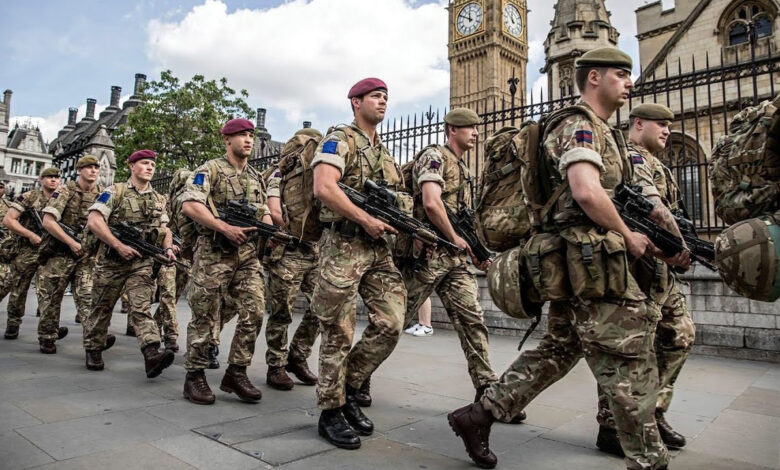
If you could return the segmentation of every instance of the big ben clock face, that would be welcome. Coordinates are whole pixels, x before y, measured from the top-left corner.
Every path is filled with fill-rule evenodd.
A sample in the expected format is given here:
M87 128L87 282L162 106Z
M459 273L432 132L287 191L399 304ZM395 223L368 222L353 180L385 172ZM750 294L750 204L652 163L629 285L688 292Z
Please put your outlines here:
M457 18L457 30L462 35L469 35L475 32L482 22L483 18L483 10L479 3L472 2L464 6L460 11Z
M504 24L508 33L515 37L520 37L523 31L523 23L521 14L517 7L513 4L507 3L504 8Z

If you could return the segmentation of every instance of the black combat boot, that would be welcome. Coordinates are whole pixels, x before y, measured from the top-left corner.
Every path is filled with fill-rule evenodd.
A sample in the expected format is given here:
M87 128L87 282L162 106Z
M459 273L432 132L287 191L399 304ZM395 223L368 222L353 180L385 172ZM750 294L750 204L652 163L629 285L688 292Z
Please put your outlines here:
M275 389L285 391L291 390L294 386L294 382L287 374L284 367L280 366L269 366L267 373L267 384Z
M116 336L112 334L108 334L106 338L106 342L101 351L105 351L109 349L115 344L116 340Z
M102 359L102 351L98 350L96 351L86 351L86 369L94 371L99 371L104 369L104 363Z
M372 422L362 411L356 398L357 390L346 384L346 402L342 408L342 412L349 425L359 434L367 437L373 433L374 426Z
M603 452L623 458L625 455L618 438L616 430L605 426L601 426L600 425L596 444L597 448Z
M60 340L64 338L68 335L69 330L67 327L63 326L62 326L58 328L57 337L58 335L58 340Z
M521 410L520 413L509 420L505 421L499 420L497 421L507 424L521 424L527 417L525 410ZM489 385L484 385L477 388L475 397L474 402L479 402L488 386Z
M219 352L218 346L213 345L209 347L208 354L208 358L209 362L208 367L210 369L220 369L220 364L218 360L218 356Z
M350 450L360 448L361 444L360 438L348 423L342 412L342 407L322 411L319 419L318 428L319 435L332 444L337 447Z
M169 350L175 353L179 351L179 347L177 343L177 340L173 338L167 338L164 342L164 346L166 350Z
M356 391L355 396L358 404L362 407L370 407L372 403L372 398L370 394L371 380L370 374L364 381L358 390Z
M310 386L317 384L318 378L310 369L306 361L301 361L293 360L288 354L288 362L286 366L286 371L292 373L302 384Z
M56 354L57 350L54 340L39 340L39 346L41 353L48 354Z
M142 351L145 362L145 369L147 378L153 378L159 376L163 370L171 365L174 359L174 355L173 352L167 350L159 351L160 343L150 343L144 347Z
M484 409L479 401L449 413L447 417L451 428L462 440L471 459L481 468L495 468L498 459L489 447L489 437L492 424L495 420L490 412Z
M241 366L229 364L221 383L220 388L223 392L234 393L243 401L250 402L258 402L262 397L261 391L254 387L248 378L245 366Z
M212 405L215 401L215 396L208 384L203 370L197 370L193 372L187 372L185 381L183 394L191 403L202 405Z
M7 326L6 330L5 331L4 338L10 340L17 339L19 335L19 326Z
M663 411L657 409L655 414L657 425L662 441L670 448L678 449L684 447L686 444L686 440L684 436L673 429L666 420Z

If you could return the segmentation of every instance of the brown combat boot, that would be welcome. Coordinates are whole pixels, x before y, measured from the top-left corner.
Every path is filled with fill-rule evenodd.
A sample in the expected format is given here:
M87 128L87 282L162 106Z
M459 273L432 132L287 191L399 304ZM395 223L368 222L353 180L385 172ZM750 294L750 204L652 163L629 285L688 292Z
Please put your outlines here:
M490 412L484 409L479 401L449 413L447 417L451 428L462 440L469 455L476 465L482 468L494 468L498 462L495 455L489 448L489 435L492 424L495 420Z
M17 339L19 335L19 326L7 326L6 330L5 331L4 338L10 340Z
M684 447L686 444L686 438L681 434L675 431L666 420L663 411L657 409L655 413L657 425L661 439L669 448L678 449Z
M215 396L208 384L203 370L198 370L193 372L187 372L184 387L183 395L192 403L202 405L212 405L215 401Z
M285 391L290 390L294 387L294 383L285 371L285 368L280 366L269 366L267 373L267 384L275 389Z
M94 371L99 371L104 369L104 363L102 359L102 351L98 350L96 351L86 351L86 369Z
M370 407L372 403L372 398L370 394L371 380L370 374L364 381L361 386L356 392L354 396L358 404L362 407Z
M286 366L286 371L292 373L302 384L310 386L317 384L318 378L310 369L306 361L293 361L288 356L288 363Z
M40 340L39 345L41 353L48 354L56 354L57 350L54 340Z
M261 391L255 388L250 381L246 373L246 367L230 364L226 370L220 386L221 390L228 393L234 393L242 400L248 402L258 402L262 397Z
M522 409L519 414L510 419L506 421L498 420L499 421L506 424L521 424L527 417L526 412ZM475 397L474 402L479 402L488 386L489 385L484 385L477 388Z
M145 369L147 378L153 378L159 376L163 370L171 365L174 359L174 355L173 352L166 350L160 351L159 349L160 343L150 343L143 348L142 350L145 362Z

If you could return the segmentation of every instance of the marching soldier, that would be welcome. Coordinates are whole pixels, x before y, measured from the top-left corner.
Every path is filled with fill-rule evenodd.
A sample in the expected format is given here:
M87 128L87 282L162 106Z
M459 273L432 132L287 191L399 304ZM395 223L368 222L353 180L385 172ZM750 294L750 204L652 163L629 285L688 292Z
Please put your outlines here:
M543 154L553 186L554 207L541 222L543 231L562 236L573 259L555 269L566 269L574 295L568 300L551 302L547 333L537 348L521 354L497 382L489 386L480 401L448 414L451 427L462 439L471 458L480 466L491 469L498 461L489 447L489 434L493 421L515 417L539 393L567 373L583 355L598 383L606 395L615 420L628 468L666 469L668 453L660 438L654 419L658 380L656 360L652 347L657 318L654 312L648 312L645 297L627 267L626 254L639 258L649 249L656 253L648 238L627 228L609 197L618 184L629 179L630 169L622 134L608 125L607 120L626 100L633 85L630 76L632 65L630 56L614 48L601 48L584 53L576 63L576 80L583 97L578 104L581 108L549 126L541 138ZM608 251L603 247L593 247L595 243L608 243L618 262L605 264L587 263L591 249Z
M8 231L1 222L10 208L10 202L6 197L6 188L4 182L0 181L0 241L5 240L9 235ZM10 265L6 262L0 260L0 289L7 282L10 272Z
M655 347L659 376L659 389L655 409L655 417L662 440L669 448L682 448L686 443L685 437L673 429L666 420L664 414L669 408L676 380L691 350L695 336L695 326L685 299L679 287L679 282L666 263L646 255L637 264L641 274L636 274L640 285L647 285L648 296L655 308L660 308L662 316L657 325L655 337ZM670 210L677 210L681 199L681 195L670 170L655 155L663 149L670 134L669 126L674 118L674 112L661 104L646 103L634 107L629 114L630 124L628 154L634 170L633 182L642 187L642 194L656 205L653 215L658 223L673 233L682 236ZM615 423L606 396L600 392L598 419L600 427L597 445L602 451L624 456L617 438Z
M319 145L312 163L314 170L314 194L323 204L320 220L329 224L321 240L319 269L320 275L314 290L311 309L319 320L322 331L317 394L321 412L318 429L320 435L335 446L350 449L360 448L360 435L372 435L374 425L362 412L355 396L362 384L395 348L401 332L406 303L406 293L400 273L393 263L391 242L387 234L397 233L395 229L355 206L337 185L338 181L361 192L366 179L379 180L392 189L403 184L400 171L386 147L382 143L375 127L384 119L388 98L386 84L377 78L367 78L355 84L348 93L355 119L350 126L339 126L327 135ZM369 322L360 340L352 347L358 292L368 310Z
M270 309L265 331L267 344L266 361L268 365L267 378L268 385L279 390L290 390L295 385L286 372L294 374L304 385L316 385L317 377L309 368L307 361L319 331L319 321L311 314L311 302L318 271L319 255L318 240L314 241L303 241L296 246L275 246L266 258L269 274L268 287L269 291ZM268 180L268 205L274 224L281 227L289 225L283 215L283 206L301 201L288 201L283 198L280 190L281 172L277 169L270 173ZM307 308L288 348L287 343L287 329L292 320L295 302L299 291L303 292L308 304ZM301 135L321 140L323 135L316 130L307 128L296 131L296 136ZM299 193L300 199L308 196L301 185ZM301 233L293 233L300 237Z
M199 235L197 241L192 272L192 290L189 296L192 317L187 329L186 376L183 395L193 403L206 405L215 403L215 396L208 385L204 371L209 364L209 350L213 344L213 333L219 330L223 299L231 297L231 307L237 315L238 319L228 359L229 364L219 388L227 393L236 393L241 400L255 402L261 400L262 394L250 381L245 372L254 354L256 339L262 324L264 301L264 285L258 253L258 241L249 233L257 229L232 226L215 217L218 208L227 206L229 201L244 199L256 207L258 216L266 223L272 223L265 202L266 195L263 182L258 172L248 164L254 142L254 125L246 119L231 119L221 129L227 151L223 157L211 160L197 168L181 196L183 214L197 223Z
M8 279L0 291L0 300L10 293L7 309L8 316L5 334L5 339L17 339L24 312L27 294L33 277L39 265L39 247L41 240L43 228L37 226L36 219L40 221L38 212L42 209L54 191L59 186L61 174L59 169L51 167L43 170L39 178L41 189L35 189L21 194L11 203L8 211L3 220L3 225L16 236L15 241L18 247L18 253L11 263L11 269ZM66 327L60 327L58 331L58 339L64 338L68 331Z
M174 352L160 349L160 337L157 326L151 314L152 289L154 284L154 258L142 256L138 251L119 240L112 232L111 227L124 222L143 230L143 235L148 242L162 246L170 259L175 260L170 231L165 227L169 219L165 213L165 196L159 194L149 185L155 173L156 153L150 150L138 150L128 157L130 177L126 183L116 183L105 190L89 208L88 229L102 241L93 275L92 310L82 322L86 355L86 366L88 370L101 370L105 367L101 353L112 345L107 333L113 310L124 288L128 294L129 314L144 358L146 377L151 378L156 377L173 362Z
M76 321L87 316L91 308L92 272L94 265L94 244L87 246L84 234L88 215L88 209L93 203L102 189L97 187L97 180L99 173L99 163L96 157L86 154L78 160L76 166L78 174L76 181L70 181L58 187L43 210L43 227L49 233L42 245L42 258L47 258L40 267L39 285L37 286L38 306L41 316L38 327L38 334L41 351L47 353L56 353L55 339L57 339L62 300L67 286L72 283L74 299L77 308ZM69 236L60 224L73 231ZM113 335L109 335L107 341L114 342ZM80 237L78 241L72 235Z

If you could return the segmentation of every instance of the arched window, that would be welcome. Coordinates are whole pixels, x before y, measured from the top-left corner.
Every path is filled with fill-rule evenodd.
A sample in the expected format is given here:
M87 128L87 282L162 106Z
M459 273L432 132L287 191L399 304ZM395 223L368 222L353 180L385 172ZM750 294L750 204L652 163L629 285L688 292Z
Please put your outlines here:
M750 26L752 25L757 39L773 35L773 20L777 15L777 8L772 0L748 0L746 1L732 1L730 7L724 10L718 24L718 28L722 35L724 46L736 46L749 43L750 39Z
M662 162L669 167L679 187L684 202L691 216L696 221L706 220L707 208L703 206L706 190L704 168L706 164L707 156L702 148L693 137L681 133L677 131L673 131L664 150L659 156Z

